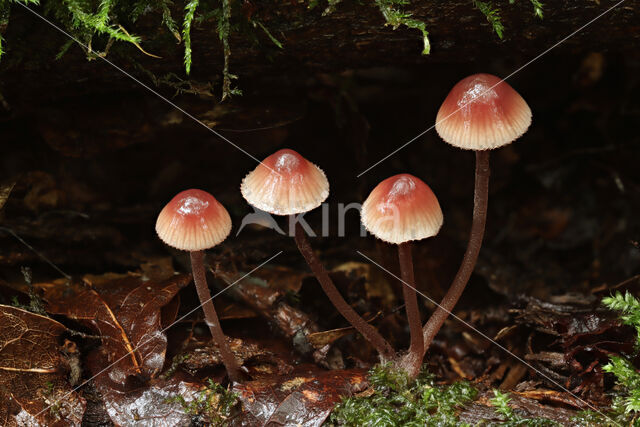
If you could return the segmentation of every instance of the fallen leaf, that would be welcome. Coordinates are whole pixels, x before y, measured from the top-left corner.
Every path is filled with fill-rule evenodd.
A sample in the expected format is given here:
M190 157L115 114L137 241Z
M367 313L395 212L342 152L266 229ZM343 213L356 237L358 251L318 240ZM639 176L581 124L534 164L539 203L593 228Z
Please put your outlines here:
M53 319L10 306L0 305L0 424L4 426L33 425L62 426L81 424L86 402L73 391L67 379L70 368L62 350L62 334L66 331L66 327Z
M121 426L166 427L190 425L194 414L189 414L186 408L194 400L202 385L184 378L179 372L167 379L154 379L142 387L131 389L122 389L112 382L108 375L102 374L95 377L93 381L103 400L107 413L114 424ZM104 348L89 355L87 363L91 371L99 371L109 360Z
M233 391L237 393L243 406L242 417L233 421L235 425L241 425L264 426L268 425L307 426L321 426L335 406L345 397L364 390L368 384L366 377L367 371L359 369L324 371L315 366L299 366L295 371L286 376L270 377L235 385Z
M167 340L162 330L162 308L172 301L180 289L190 283L191 275L176 275L165 281L143 281L139 275L131 274L122 275L106 274L102 276L85 276L84 283L43 287L48 313L63 315L87 325L102 336L102 343L109 356L107 366L113 364L108 371L109 378L115 383L124 384L129 376L134 375L144 378L153 378L160 372L164 364ZM173 316L176 308L169 310L168 317Z

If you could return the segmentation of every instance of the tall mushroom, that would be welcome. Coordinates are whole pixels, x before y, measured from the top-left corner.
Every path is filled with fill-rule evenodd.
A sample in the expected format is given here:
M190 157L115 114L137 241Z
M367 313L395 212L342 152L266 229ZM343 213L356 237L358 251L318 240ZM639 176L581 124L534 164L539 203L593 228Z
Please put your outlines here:
M205 315L205 320L209 328L214 341L217 345L224 365L231 381L238 381L240 377L239 367L223 333L209 290L206 280L204 264L204 250L211 248L224 241L231 231L231 219L226 209L210 194L202 190L190 189L179 193L164 207L158 216L156 224L156 231L159 237L164 243L177 249L190 252L193 276L198 296Z
M411 248L411 241L419 240L435 236L441 228L443 221L443 215L437 198L428 185L418 178L409 174L399 174L386 179L376 186L362 206L361 215L362 223L369 232L383 241L398 245L398 251L406 313L410 330L410 349L400 362L401 367L409 374L410 378L416 378L419 373L423 357L423 341L422 326L416 293Z
M468 244L460 267L447 293L436 310L423 328L425 353L450 312L458 301L474 269L482 243L485 228L488 200L488 191L490 170L489 163L489 151L511 143L525 133L531 123L532 113L524 99L508 84L495 76L487 74L476 74L465 78L454 86L442 104L436 118L436 131L445 142L462 149L475 151L476 162L473 219Z
M396 356L394 350L375 328L368 324L343 298L335 286L328 273L315 254L300 223L295 220L295 215L308 212L319 206L329 196L329 184L323 171L294 150L282 149L269 156L243 179L241 186L242 195L250 205L275 215L290 215L290 221L295 223L295 241L299 249L321 286L323 290L337 310L347 319L349 323L365 337L385 359L390 360Z

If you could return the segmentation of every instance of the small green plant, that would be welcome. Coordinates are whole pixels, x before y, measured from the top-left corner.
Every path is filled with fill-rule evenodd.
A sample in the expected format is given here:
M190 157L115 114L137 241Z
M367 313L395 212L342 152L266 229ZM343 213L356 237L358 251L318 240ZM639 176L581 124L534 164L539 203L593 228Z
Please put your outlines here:
M625 425L640 426L640 421L638 417L640 409L640 375L633 364L627 358L620 356L611 356L609 362L602 367L603 371L613 374L616 378L616 384L617 390L612 397L612 404L610 410L605 415L591 411L582 411L576 417L576 421L583 425L594 426L616 426ZM617 292L611 296L603 298L602 303L607 309L620 312L620 318L624 324L634 327L636 331L636 354L640 347L640 301L628 292L624 294Z
M624 412L629 415L636 415L637 411L640 411L640 375L629 360L620 356L611 356L609 363L603 366L604 371L614 374L617 380L618 386L624 390L624 394L614 397L614 405L618 405L624 408ZM624 324L634 327L636 331L636 352L640 347L640 301L627 291L624 296L620 292L616 292L613 296L604 298L602 302L604 306L611 310L620 312L620 317Z
M503 37L504 27L501 21L500 10L494 7L491 2L486 2L478 0L472 0L475 7L485 16L487 20L491 25L494 31L498 36L501 40Z
M427 56L430 52L430 43L425 22L413 18L411 13L401 10L400 7L409 4L409 0L375 0L375 2L386 21L386 25L390 25L395 30L401 26L405 26L408 28L420 30L423 37L423 47L422 54Z
M640 375L632 364L627 359L617 356L612 356L609 363L603 366L603 371L612 373L616 376L618 385L621 386L626 393L622 396L616 396L614 400L618 399L620 404L624 409L625 413L630 414L640 410Z
M543 18L543 3L542 3L538 0L530 0L531 5L533 6L534 14L537 17L541 19ZM509 4L514 4L516 0L509 0Z
M634 327L637 333L636 346L640 346L640 301L627 291L624 296L620 292L616 292L613 296L603 298L602 302L604 306L610 310L620 312L621 316L620 317L624 324Z
M489 400L494 407L496 412L508 419L513 418L513 411L509 405L510 400L511 400L507 393L504 393L496 389L492 392L494 393L494 397Z
M500 9L494 6L491 1L472 0L473 5L484 15L492 27L493 31L497 34L500 39L502 39L504 35L504 27L501 20ZM533 7L533 12L535 16L541 19L543 18L543 4L538 0L529 0ZM515 4L515 0L509 0L509 4L511 5Z
M195 395L194 399L188 402L183 396L178 395L167 398L167 403L179 403L185 412L190 415L203 417L208 424L218 426L227 425L233 410L238 401L238 397L236 393L231 392L209 378L206 387Z
M366 425L389 426L427 426L460 425L456 413L461 406L475 398L478 392L469 382L459 382L446 386L436 386L433 376L423 370L415 381L411 382L408 377L403 371L395 370L389 363L387 365L377 366L370 371L369 379L372 389L372 393L365 396L347 398L335 408L327 424L337 426L355 426Z

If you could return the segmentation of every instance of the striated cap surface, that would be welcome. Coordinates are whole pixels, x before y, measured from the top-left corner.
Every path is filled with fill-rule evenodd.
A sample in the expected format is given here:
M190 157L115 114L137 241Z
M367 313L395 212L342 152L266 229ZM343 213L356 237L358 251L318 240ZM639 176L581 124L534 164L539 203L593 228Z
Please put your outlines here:
M156 224L156 231L160 239L168 245L181 250L190 251L197 251L210 248L224 241L231 231L231 219L226 209L212 195L205 191L197 189L190 189L179 193L164 207L158 216Z
M524 100L511 86L494 75L486 74L476 74L463 79L454 86L446 98L437 114L435 129L444 141L461 149L478 150L485 150L494 149L509 144L524 134L531 123L532 115L530 108Z
M323 171L317 166L307 160L294 150L282 149L268 157L243 179L241 186L242 194L249 204L261 210L278 215L287 215L307 212L319 206L329 196L329 183Z
M361 220L366 229L377 238L390 243L398 244L414 240L419 240L437 235L443 223L443 215L438 201L435 195L428 185L418 178L409 174L399 174L386 179L376 186L364 203L361 210Z

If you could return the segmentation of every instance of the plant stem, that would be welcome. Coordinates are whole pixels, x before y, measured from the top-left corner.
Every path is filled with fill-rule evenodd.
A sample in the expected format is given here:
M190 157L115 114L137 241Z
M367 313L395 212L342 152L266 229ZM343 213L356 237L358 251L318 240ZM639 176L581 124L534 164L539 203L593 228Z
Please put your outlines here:
M319 261L309 243L305 233L299 222L295 221L295 240L299 249L321 286L323 290L337 310L347 319L349 323L365 337L376 349L385 360L393 360L395 357L395 352L391 346L376 329L366 322L342 297L332 281L323 265Z
M204 265L204 251L194 251L190 252L193 276L198 296L202 306L205 316L205 321L209 328L214 341L217 345L224 365L228 374L230 381L235 382L239 381L241 378L239 367L234 356L229 347L225 336L222 330L209 290L206 279Z
M416 292L412 256L412 249L411 242L406 242L398 245L399 264L401 272L403 293L405 304L405 309L410 330L410 346L408 354L404 357L404 368L408 373L411 378L416 378L419 373L423 357L423 350L424 346L423 342L422 325Z
M490 171L489 160L489 151L476 151L476 164L474 198L473 219L468 244L462 262L449 290L442 300L439 306L425 325L423 329L424 343L423 355L425 354L433 339L456 304L465 288L476 264L484 234L488 201L488 192Z

